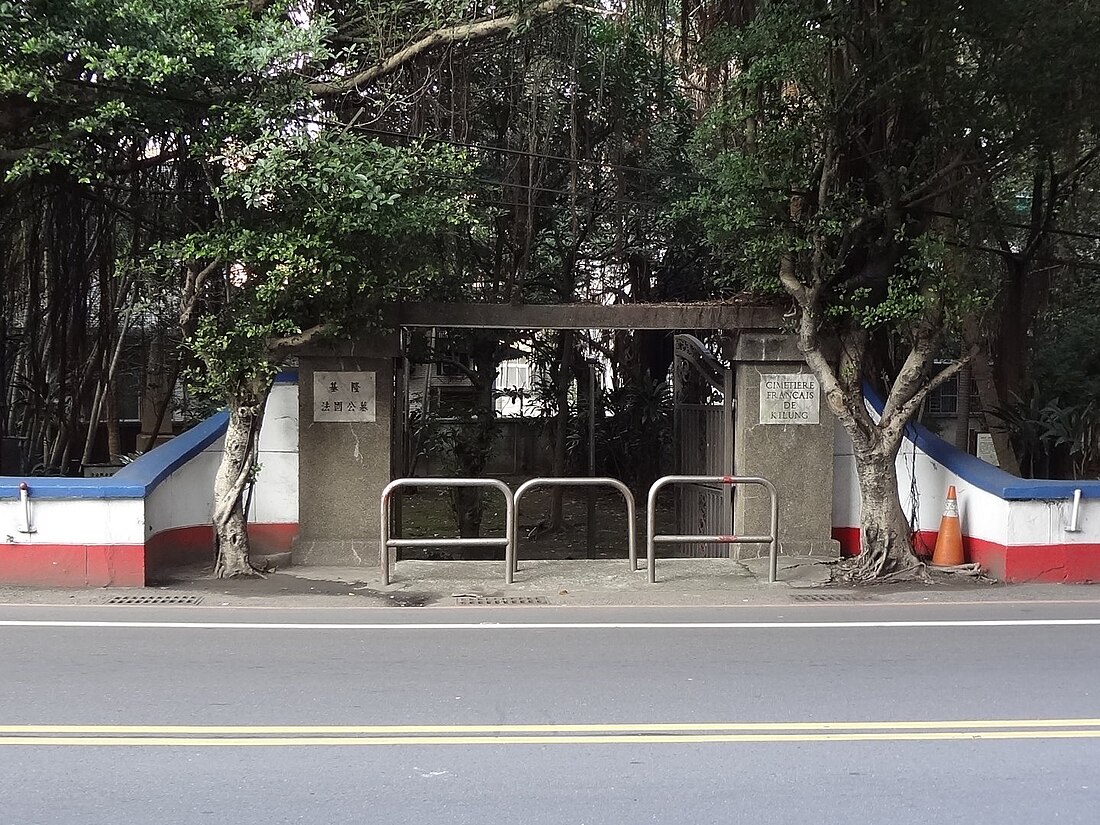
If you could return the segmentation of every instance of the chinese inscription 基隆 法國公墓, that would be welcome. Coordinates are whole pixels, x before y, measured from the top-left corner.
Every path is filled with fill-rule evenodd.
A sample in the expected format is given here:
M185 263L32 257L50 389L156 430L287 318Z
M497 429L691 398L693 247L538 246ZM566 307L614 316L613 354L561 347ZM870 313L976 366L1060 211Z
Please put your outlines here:
M313 422L376 422L376 374L372 372L354 372L350 371L330 372L319 372L314 372Z

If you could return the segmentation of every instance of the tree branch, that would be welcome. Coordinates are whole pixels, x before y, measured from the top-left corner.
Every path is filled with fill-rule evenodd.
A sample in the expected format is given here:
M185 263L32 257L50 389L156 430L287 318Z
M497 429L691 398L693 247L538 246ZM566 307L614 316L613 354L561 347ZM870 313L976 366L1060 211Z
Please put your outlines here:
M275 356L284 354L288 351L308 344L319 338L331 334L335 328L330 323L321 323L291 336L269 338L266 343L270 353Z
M799 303L804 315L806 307L809 302L809 294L807 288L798 278L795 272L793 253L788 252L781 255L779 270L779 278L782 285L791 296Z
M892 415L892 420L888 421L885 415L880 423L885 441L891 445L900 438L904 428L928 395L934 390L956 375L974 360L980 350L977 346L973 346L966 355L943 369L922 387L907 401L899 405ZM968 392L969 388L960 388L959 392Z
M471 22L443 27L432 32L379 61L365 70L345 78L331 81L310 83L308 87L311 92L321 95L336 95L358 90L362 86L392 73L422 54L442 46L458 43L466 43L513 31L523 22L549 16L565 9L582 9L586 8L568 0L543 0L524 12L501 17L482 18Z
M202 288L205 283L221 263L220 259L215 259L201 270L197 270L193 262L187 266L187 274L182 292L180 307L180 325L185 333L189 332L190 327Z
M784 286L797 301L800 313L798 339L798 348L813 373L818 380L829 408L854 440L862 438L869 442L874 438L873 429L864 404L862 391L856 378L856 389L852 391L851 376L839 375L833 368L821 348L818 330L818 294L816 288L809 289L798 280L793 271L793 263L786 254L780 269L780 278ZM848 367L854 367L854 360Z

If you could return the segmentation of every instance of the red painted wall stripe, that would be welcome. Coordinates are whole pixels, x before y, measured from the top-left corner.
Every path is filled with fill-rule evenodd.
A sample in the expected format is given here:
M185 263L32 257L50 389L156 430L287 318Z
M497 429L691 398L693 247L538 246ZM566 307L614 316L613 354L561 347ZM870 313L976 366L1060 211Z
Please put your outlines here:
M1100 581L1100 544L1094 543L1034 545L1006 545L970 536L964 536L964 548L968 561L977 563L999 580L1011 583L1039 582L1052 583L1087 583ZM843 555L853 556L859 553L860 527L833 527L832 536L840 543ZM920 555L924 555L934 548L937 533L933 531L919 531L913 539Z
M194 525L165 530L149 538L146 543L146 567L149 573L157 573L172 567L212 560L214 550L214 530L212 525ZM298 523L268 523L264 524L248 524L252 552L258 556L290 551L294 539L299 532Z
M61 545L39 544L0 544L0 580L6 584L67 587L145 586L144 545Z
M169 529L150 537L145 544L115 545L16 544L0 542L0 583L17 585L55 587L145 587L147 574L156 573L174 565L212 560L213 550L213 528L207 525ZM261 555L289 550L298 531L298 524L251 524L249 529L254 551Z

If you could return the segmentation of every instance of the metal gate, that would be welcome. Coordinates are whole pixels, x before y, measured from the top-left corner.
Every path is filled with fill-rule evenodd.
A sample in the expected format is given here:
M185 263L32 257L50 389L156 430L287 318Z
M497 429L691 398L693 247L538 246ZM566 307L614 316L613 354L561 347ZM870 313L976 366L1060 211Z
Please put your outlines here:
M733 371L719 361L697 337L680 333L674 337L673 387L674 405L674 472L679 475L698 476L728 476L734 472L733 432ZM693 483L678 487L675 507L676 533L683 535L722 535L731 533L733 523L732 488L726 484ZM728 546L705 543L676 544L671 550L673 555L691 557L725 557L729 555ZM720 395L721 400L715 403L714 395Z

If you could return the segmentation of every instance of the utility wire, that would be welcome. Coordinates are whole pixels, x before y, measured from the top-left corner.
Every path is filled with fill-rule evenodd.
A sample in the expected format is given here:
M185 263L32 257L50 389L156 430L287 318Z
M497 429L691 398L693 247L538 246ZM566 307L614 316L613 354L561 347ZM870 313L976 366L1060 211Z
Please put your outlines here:
M938 210L921 208L920 211L932 215L967 222L975 225L1002 226L1011 228L1032 230L1034 227L1028 224L1004 220L1000 220L976 218ZM1100 234L1057 228L1051 228L1043 230L1044 233L1093 240L1100 240Z
M692 173L650 168L593 159L578 158L457 140L448 138L411 135L403 132L382 129L361 124L345 124L335 120L312 118L304 115L286 118L299 123L353 130L385 137L397 138L410 142L422 141L452 146L456 148L511 155L526 158L585 165L613 172L637 173L651 177L687 180L698 182L710 182L712 178ZM208 107L214 102L172 95L167 93L154 93L101 83L92 83L64 78L61 82L152 99L158 99ZM918 211L975 225L1002 226L1019 229L1032 229L1030 225L1017 222L984 219L919 207ZM1100 234L1056 228L1044 229L1045 234L1100 241ZM660 204L637 201L633 202L622 201L628 205L664 206ZM545 189L559 194L575 196L571 191ZM522 185L502 182L498 185L522 188ZM1003 250L981 249L1003 255ZM612 202L617 202L616 198L608 198ZM776 192L788 190L776 188ZM1087 261L1080 264L1089 265Z

